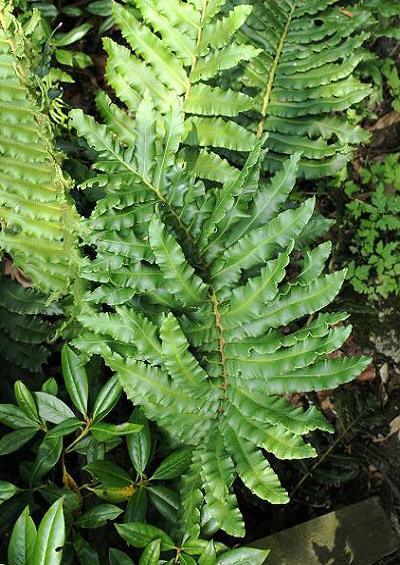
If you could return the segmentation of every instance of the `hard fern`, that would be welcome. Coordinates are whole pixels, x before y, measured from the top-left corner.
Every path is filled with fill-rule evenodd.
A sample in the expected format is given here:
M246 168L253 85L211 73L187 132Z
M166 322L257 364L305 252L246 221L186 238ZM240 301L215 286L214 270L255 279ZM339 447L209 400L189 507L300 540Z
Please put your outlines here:
M34 87L39 85L29 66L28 46L20 26L12 14L12 4L0 1L0 71L1 75L0 104L1 133L0 138L0 212L1 221L0 251L8 253L16 266L20 268L36 288L44 292L66 293L72 275L76 268L78 257L74 247L76 216L75 208L68 200L68 182L63 176L59 163L60 157L54 149L54 137L49 119L41 109L38 94Z
M252 46L236 43L237 30L241 27L251 10L249 5L237 6L225 15L220 15L224 0L195 0L188 2L177 0L166 3L159 0L135 0L135 10L113 3L114 19L131 49L125 47L108 38L103 41L107 53L106 78L121 101L125 103L129 111L135 112L146 88L153 98L156 108L164 114L169 112L176 96L181 96L185 114L184 129L184 140L186 144L201 148L197 156L196 171L204 178L223 181L235 174L226 162L212 148L247 151L253 147L255 135L239 125L234 119L242 112L251 108L254 100L249 96L220 88L218 78L221 72L236 66L239 61L248 61L260 52ZM111 119L116 126L112 107L104 94L100 94L98 108L106 120Z
M347 10L336 0L304 0L300 2L271 0L261 2L253 1L253 9L240 35L242 40L262 50L258 56L242 65L242 71L237 79L239 90L256 93L255 112L249 116L248 127L260 136L269 131L268 152L265 163L268 169L276 170L287 156L297 151L302 151L300 173L310 179L333 174L347 162L355 146L368 139L368 134L360 128L349 123L343 112L370 94L370 87L354 77L353 72L364 56L362 46L368 36L369 13L352 6Z
M97 202L82 242L92 246L97 256L81 270L81 276L94 283L82 305L79 320L84 328L73 344L87 355L99 353L118 376L129 398L145 409L146 415L187 445L193 446L193 461L182 490L184 520L192 535L198 535L200 515L202 524L221 528L234 536L244 535L244 525L231 487L237 474L252 492L273 503L287 503L287 495L262 450L284 459L315 456L313 448L301 439L312 429L330 430L330 426L314 406L303 412L278 395L293 391L329 389L353 379L369 362L366 358L330 358L330 354L346 340L351 329L341 324L347 315L323 313L307 324L301 321L329 304L342 286L344 272L322 274L331 247L325 243L306 253L297 276L289 276L292 252L313 214L313 198L296 208L280 211L295 182L299 157L296 153L266 185L259 181L264 152L261 141L255 144L242 171L220 188L207 188L180 158L178 150L185 138L182 101L177 97L167 113L157 110L147 92L120 141L117 129L127 124L119 122L112 133L78 110L71 113L75 128L100 155L95 166L101 173L90 182L104 186L106 195ZM127 133L135 131L135 142L128 144Z

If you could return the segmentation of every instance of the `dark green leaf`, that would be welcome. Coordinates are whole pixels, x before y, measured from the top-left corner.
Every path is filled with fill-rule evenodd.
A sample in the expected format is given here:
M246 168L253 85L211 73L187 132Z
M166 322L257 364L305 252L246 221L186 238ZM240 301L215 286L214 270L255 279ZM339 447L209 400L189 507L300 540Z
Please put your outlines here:
M79 357L69 346L65 344L62 350L62 367L65 384L72 401L77 409L85 416L87 412L88 392L88 380L86 370Z
M6 455L14 452L18 450L30 440L34 437L38 430L34 428L22 428L9 433L4 435L0 440L0 455Z
M134 565L134 564L131 558L125 553L119 550L114 548L110 548L109 551L109 565Z
M64 402L53 395L46 392L36 392L34 395L36 399L40 416L42 418L46 421L56 424L60 423L67 419L73 418L75 415L69 407Z
M34 427L38 429L40 425L35 421L33 422L26 414L26 413L16 406L12 404L0 404L0 423L4 425L13 429L30 428Z
M130 485L132 483L132 479L127 472L115 464L109 461L98 460L87 465L83 468L95 478L108 486L120 488Z
M93 547L78 533L74 532L73 539L73 546L80 565L100 565L99 557L97 553Z
M102 387L98 394L94 404L92 418L94 423L99 421L106 417L108 414L114 407L118 401L121 395L122 388L116 375L108 380L106 384Z
M22 491L20 489L11 483L9 482L0 480L0 504L11 498L16 494Z
M188 468L191 462L193 449L189 448L184 448L169 455L160 465L152 475L152 480L162 480L178 478L182 476Z
M39 447L32 470L30 480L31 484L34 484L46 475L58 462L61 455L63 443L62 437L53 437L46 435Z
M136 522L130 522L123 524L116 524L115 526L119 534L128 544L138 548L144 548L152 541L159 539L161 540L161 551L167 551L175 548L175 545L171 538L163 531L155 527L148 524Z
M143 425L142 429L138 433L127 436L126 441L129 455L136 471L140 475L142 475L149 461L151 450L151 436L148 422L140 407L135 407L130 418L130 422Z
M160 485L161 486L149 486L147 490L149 494L151 502L160 513L160 514L173 523L174 523L178 520L179 498L178 494L171 489Z
M82 39L92 27L90 24L86 23L76 27L67 33L59 33L55 35L54 39L55 43L58 47L62 47L67 46Z
M14 387L14 391L17 402L22 410L23 410L30 420L40 422L38 410L34 399L33 395L22 381L16 381Z
M89 529L100 527L105 525L108 520L115 520L123 511L118 507L114 505L110 504L100 504L90 509L83 514L75 521L75 525L84 528L91 528Z
M156 539L149 543L143 552L139 560L139 565L158 565L160 557L161 547L161 539Z
M105 442L110 440L117 435L117 437L130 434L135 434L141 430L142 426L137 424L130 423L114 424L109 424L104 422L100 422L92 425L90 429L95 438L99 441Z
M124 522L144 522L146 519L147 509L148 505L146 488L142 487L138 487L135 491L133 495L129 499L126 508L124 516Z
M251 548L246 547L242 547L225 552L217 558L216 565L263 565L269 553L269 550L262 550Z

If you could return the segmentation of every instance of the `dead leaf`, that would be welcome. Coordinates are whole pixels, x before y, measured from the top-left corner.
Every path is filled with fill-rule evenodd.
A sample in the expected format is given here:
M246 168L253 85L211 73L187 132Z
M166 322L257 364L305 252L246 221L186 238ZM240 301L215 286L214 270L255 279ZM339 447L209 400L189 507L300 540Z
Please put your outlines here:
M379 372L380 377L383 384L387 384L389 379L389 370L388 363L386 362L380 367Z
M370 364L357 378L356 380L360 382L368 382L374 380L376 377L376 370L373 364Z
M390 431L387 437L389 437L392 435L397 434L399 437L400 439L400 415L399 415L392 420L389 425Z
M12 279L17 281L22 287L27 288L31 287L31 281L20 269L15 266L9 258L4 258L4 274L10 276Z
M380 118L369 128L371 131L385 129L390 127L400 122L400 112L393 111L386 114Z
M354 16L354 13L344 8L339 7L339 11L345 15L351 18L355 17Z

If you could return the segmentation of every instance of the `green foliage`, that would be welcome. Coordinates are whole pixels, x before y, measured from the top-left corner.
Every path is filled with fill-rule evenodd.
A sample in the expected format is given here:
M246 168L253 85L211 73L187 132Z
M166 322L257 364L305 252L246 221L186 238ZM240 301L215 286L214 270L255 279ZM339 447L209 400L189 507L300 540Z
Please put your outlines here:
M400 274L400 222L399 218L400 208L400 166L398 154L388 155L383 161L376 161L368 167L361 168L359 172L359 183L348 179L344 184L344 190L350 200L347 204L344 225L344 229L348 234L349 248L352 258L349 264L348 277L353 287L357 292L367 295L369 299L374 300L386 298L391 294L400 294L399 278Z
M35 89L36 80L30 69L25 42L20 26L2 1L0 6L2 10L0 24L0 67L2 78L0 105L2 128L0 140L0 211L1 217L0 250L11 255L13 261L32 281L36 288L44 292L66 293L72 276L77 267L78 256L74 246L76 235L76 213L68 198L68 183L62 173L54 146L54 139L49 118L40 110L40 102Z
M184 115L182 99L169 93L170 109L161 111L147 90L134 115L130 112L125 122L114 107L107 127L78 111L72 111L72 124L99 157L93 168L99 172L86 185L107 186L107 192L98 200L83 232L83 243L92 245L96 257L85 266L80 275L95 284L87 293L78 318L84 328L73 344L88 355L100 353L108 366L116 372L128 397L172 436L194 448L192 462L183 484L183 522L193 536L199 535L198 518L208 532L220 527L236 537L244 534L244 525L231 487L237 474L252 492L273 503L287 503L287 495L261 449L285 459L315 456L314 449L300 437L315 428L330 430L330 426L313 406L305 413L277 395L284 393L332 388L355 377L369 361L365 358L333 359L328 356L345 342L351 329L340 324L347 316L323 314L304 326L305 317L327 306L338 293L346 272L321 274L330 249L324 244L305 254L297 276L290 275L289 265L294 247L315 210L313 198L296 208L280 211L294 184L300 155L294 155L268 183L259 182L260 170L264 153L261 141L254 146L243 169L220 188L206 187L180 158L178 149L185 140ZM129 122L136 138L129 143L122 125Z
M4 275L0 279L0 373L8 378L2 380L2 398L7 397L7 388L12 385L14 380L22 377L26 378L30 375L42 375L42 366L48 359L49 351L46 345L54 334L54 329L51 322L62 311L55 305L46 305L46 297L33 289L22 287L19 283Z
M183 2L179 0L166 4L157 0L135 2L135 10L113 3L114 19L131 49L125 47L108 38L104 40L104 47L108 55L106 77L116 94L132 113L136 111L146 88L152 97L156 110L170 116L167 131L176 131L176 135L181 135L179 130L183 128L183 142L200 150L196 156L196 171L204 178L223 181L234 174L229 164L211 149L212 147L250 152L256 137L232 119L251 107L253 102L251 97L218 87L221 72L236 66L239 61L252 59L259 51L253 47L236 43L237 32L251 11L251 7L246 5L236 7L225 16L220 15L223 2ZM177 96L181 96L185 119L183 123L175 123L171 110ZM105 106L104 102L99 105L99 111Z
M42 519L37 531L34 522L30 516L29 507L27 506L15 524L10 540L8 548L8 565L60 565L62 558L65 539L65 524L63 510L63 499L61 498L51 506Z
M259 4L245 27L252 6L241 4L233 7L220 0L136 0L130 5L91 1L86 10L114 22L122 34L121 44L106 37L106 77L114 93L99 92L95 102L103 125L81 110L71 111L71 124L94 167L80 188L89 190L89 197L81 196L86 217L79 217L68 196L71 183L63 174L49 117L61 122L46 90L57 73L48 68L50 58L42 57L42 70L33 47L52 45L58 64L86 67L85 54L68 50L71 44L84 38L91 28L82 20L50 38L35 10L21 25L0 0L0 71L2 76L0 182L1 216L0 248L36 289L24 289L4 278L0 288L0 348L35 353L38 370L47 353L38 345L50 337L39 316L56 313L45 294L66 296L62 303L66 320L57 331L70 343L61 345L62 385L51 377L40 387L17 379L14 388L15 403L0 403L0 423L7 431L0 438L0 455L18 458L20 476L7 475L0 482L0 531L5 532L23 511L11 536L9 565L18 551L26 565L99 564L105 555L87 532L118 520L116 531L133 548L144 549L138 564L178 563L188 565L263 563L268 552L245 548L230 549L207 538L220 528L232 536L244 536L244 525L233 485L237 478L259 498L279 505L289 500L267 454L280 459L307 459L317 454L306 435L313 430L333 431L310 398L305 410L290 404L287 394L333 388L354 378L370 361L364 357L331 357L350 335L346 314L321 312L338 294L346 271L324 273L331 245L308 246L325 222L313 220L315 201L311 198L294 207L287 202L299 172L310 177L331 173L349 157L350 147L366 137L337 114L363 98L370 90L351 76L362 57L368 14L358 10L350 16L330 0L299 7L273 2ZM34 508L41 496L50 507L37 532L26 505ZM109 562L132 565L131 554L109 547ZM82 18L85 9L57 2L62 17ZM158 454L150 420L158 424L165 448ZM132 412L121 399L123 390L135 406ZM51 19L52 2L40 2ZM260 27L271 21L260 44ZM276 173L265 179L265 164ZM83 259L76 249L79 236Z
M124 524L116 524L116 528L120 536L131 546L144 549L139 561L139 565L157 565L161 563L188 565L221 565L225 564L238 565L249 563L253 565L263 565L270 551L245 547L229 550L223 544L201 539L185 539L178 546L167 533L160 529L144 523L136 522L129 522ZM165 559L161 559L162 554L166 554ZM176 554L170 557L172 553Z
M265 163L269 170L278 170L286 156L298 151L302 152L300 171L307 179L335 174L350 158L353 147L368 140L368 133L348 122L342 112L370 95L370 87L353 76L354 71L364 57L363 45L368 36L367 30L370 23L369 12L353 7L345 8L336 0L301 2L269 0L264 2L253 1L253 10L243 30L245 40L261 50L258 56L242 66L243 70L236 79L240 89L256 93L254 113L249 116L249 128L261 137L264 131L269 132L268 146L269 150Z

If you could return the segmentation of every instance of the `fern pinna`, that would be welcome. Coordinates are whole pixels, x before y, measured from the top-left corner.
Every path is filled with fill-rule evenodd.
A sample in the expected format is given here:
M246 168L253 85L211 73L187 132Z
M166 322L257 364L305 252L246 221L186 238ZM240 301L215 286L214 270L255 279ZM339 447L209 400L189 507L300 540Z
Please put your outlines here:
M369 85L363 83L354 76L354 71L364 57L363 45L368 37L367 30L371 22L370 13L352 5L346 9L336 0L266 0L261 2L253 0L253 9L239 38L259 49L259 55L242 64L242 70L236 78L238 90L256 94L256 98L252 113L248 117L248 127L260 134L265 131L269 131L268 152L265 163L268 170L275 170L281 166L283 160L296 151L302 150L300 173L309 179L334 174L350 159L352 148L368 139L368 133L360 127L350 123L343 112L362 100L371 92Z
M104 192L82 230L83 244L92 246L95 256L80 273L92 285L81 304L79 320L83 329L73 345L86 354L101 354L109 367L117 374L130 400L144 409L147 416L185 444L194 447L191 467L183 482L182 501L184 522L193 536L199 534L199 522L210 531L218 527L237 537L245 534L243 522L232 487L237 474L253 493L273 503L286 503L288 499L263 450L283 459L314 456L314 449L301 438L315 428L330 430L330 425L313 405L306 411L291 405L281 394L332 388L353 378L370 362L365 358L329 358L347 338L351 328L342 324L347 315L326 313L304 320L329 304L342 286L344 272L322 274L331 249L327 242L305 253L297 272L290 266L295 245L311 218L315 206L312 198L296 208L280 211L295 182L300 155L294 155L268 183L260 182L261 163L264 157L263 141L256 142L242 170L221 187L203 183L193 172L192 164L179 149L185 138L184 96L169 94L170 107L161 112L149 91L145 91L135 113L125 113L115 105L108 104L108 125L101 125L78 109L72 112L72 125L98 155L90 183L103 187Z
M0 0L0 120L1 125L0 146L0 253L6 252L12 256L13 262L32 282L35 287L44 292L66 293L73 273L78 262L78 256L74 246L76 215L74 207L68 200L68 181L64 178L59 162L59 156L54 149L54 136L50 121L41 107L41 102L35 87L39 82L30 68L29 48L20 25L12 14L12 3Z

